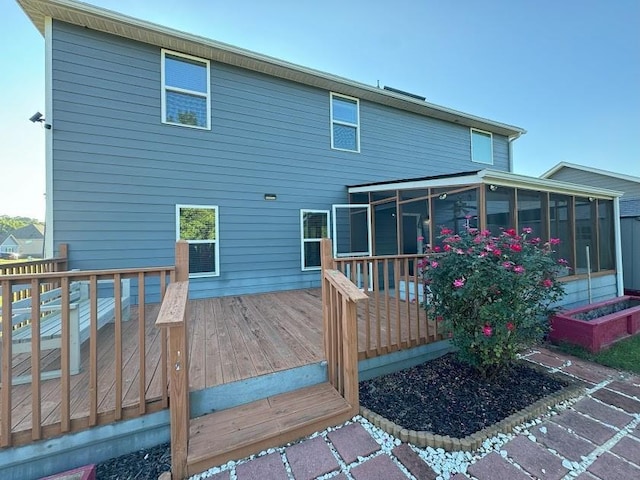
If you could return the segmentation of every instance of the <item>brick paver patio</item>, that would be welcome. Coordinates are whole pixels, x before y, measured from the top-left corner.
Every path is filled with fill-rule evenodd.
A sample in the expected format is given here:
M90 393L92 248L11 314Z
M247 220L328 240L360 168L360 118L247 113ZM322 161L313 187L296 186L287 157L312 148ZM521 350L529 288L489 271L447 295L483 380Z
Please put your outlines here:
M544 366L553 371L562 371L587 383L586 393L561 412L543 417L540 422L511 436L499 448L483 453L475 452L461 473L438 472L438 467L423 460L423 451L406 443L397 444L392 437L386 436L384 441L380 441L380 434L372 434L364 426L371 426L364 420L354 422L325 434L312 437L295 444L240 463L233 468L238 480L253 479L313 479L321 476L337 480L389 480L410 478L432 480L439 478L458 480L479 480L560 479L597 480L640 479L640 377L628 375L548 350L540 348L525 355L528 360ZM230 469L219 474L215 479L234 478Z

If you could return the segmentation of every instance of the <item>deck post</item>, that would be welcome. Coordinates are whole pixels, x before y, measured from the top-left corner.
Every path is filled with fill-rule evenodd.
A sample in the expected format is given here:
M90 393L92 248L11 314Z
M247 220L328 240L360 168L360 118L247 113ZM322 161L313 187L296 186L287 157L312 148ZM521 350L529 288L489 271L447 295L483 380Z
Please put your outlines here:
M58 262L54 262L54 267L55 271L64 271L68 269L68 244L64 243L58 245Z
M172 475L174 480L178 480L187 477L187 462L190 418L188 369L189 365L187 336L188 300L189 246L186 241L177 241L175 248L175 278L176 282L168 287L163 301L156 325L167 328L168 333L169 381L169 398L170 402Z
M330 354L329 350L330 346L328 340L328 334L330 327L329 311L330 299L330 290L325 284L325 271L329 269L335 269L335 262L333 257L332 244L332 240L328 238L323 238L321 241L321 291L322 305L324 349L326 359L329 360Z
M359 409L358 349L357 340L357 305L355 301L343 297L342 302L343 302L342 311L343 316L342 320L343 324L343 337L342 341L344 369L343 377L344 385L344 397L347 401L354 409L354 415Z

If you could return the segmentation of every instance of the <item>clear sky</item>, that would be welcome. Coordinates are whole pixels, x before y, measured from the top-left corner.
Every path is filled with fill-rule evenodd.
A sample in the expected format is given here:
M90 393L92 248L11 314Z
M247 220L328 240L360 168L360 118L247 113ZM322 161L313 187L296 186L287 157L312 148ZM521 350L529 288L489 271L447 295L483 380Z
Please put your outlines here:
M366 83L386 85L425 96L429 102L524 128L529 132L514 143L515 173L538 176L562 160L640 177L640 0L447 0L315 0L88 0L94 5ZM44 129L27 120L34 112L44 112L44 40L13 0L0 1L0 214L44 217Z

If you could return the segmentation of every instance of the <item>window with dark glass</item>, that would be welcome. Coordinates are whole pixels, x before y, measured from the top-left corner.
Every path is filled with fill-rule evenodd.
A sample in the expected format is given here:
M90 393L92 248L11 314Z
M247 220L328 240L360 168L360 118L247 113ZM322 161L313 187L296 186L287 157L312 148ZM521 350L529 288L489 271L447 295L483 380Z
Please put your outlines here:
M543 200L546 194L536 191L517 189L518 230L520 231L524 228L531 228L532 231L528 238L546 238L545 229L546 209L543 209Z
M597 200L598 204L598 227L599 249L599 263L600 270L611 270L615 269L615 255L614 232L614 224L613 201L609 200Z
M219 252L218 229L218 206L211 206L176 205L176 220L177 240L186 240L189 244L189 272L191 277L204 276L219 276Z
M477 189L473 188L462 192L451 194L444 190L440 192L436 191L435 195L432 198L432 204L433 216L430 220L430 225L433 230L434 242L435 246L442 247L442 241L438 237L443 228L449 229L456 234L463 232L467 228L478 228L478 212Z
M302 270L318 270L321 266L321 238L328 238L329 226L329 212L317 210L301 210L301 262Z
M495 236L499 236L504 229L515 228L515 223L513 215L514 209L514 188L492 185L486 185L486 211L487 229Z
M549 236L560 240L559 244L553 246L556 258L566 260L571 268L575 268L575 260L573 254L572 215L571 208L572 202L570 197L566 195L555 194L551 194L549 202L549 213L550 229ZM569 270L561 272L564 275L568 275L572 272Z
M591 272L598 271L597 261L598 257L597 245L595 201L587 198L575 197L575 237L576 255L575 274L587 273L589 268Z

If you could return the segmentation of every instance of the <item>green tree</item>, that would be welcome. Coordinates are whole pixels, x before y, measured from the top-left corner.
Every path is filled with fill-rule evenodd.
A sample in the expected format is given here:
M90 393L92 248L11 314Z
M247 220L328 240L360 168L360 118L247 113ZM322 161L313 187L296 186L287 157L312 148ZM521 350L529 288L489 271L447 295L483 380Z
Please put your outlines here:
M215 210L207 208L180 208L180 238L184 240L216 240L215 221Z
M41 223L36 219L25 217L19 216L13 217L6 215L0 215L0 237L3 237L15 230L23 227L30 224L37 224Z

